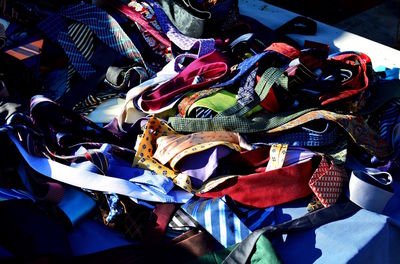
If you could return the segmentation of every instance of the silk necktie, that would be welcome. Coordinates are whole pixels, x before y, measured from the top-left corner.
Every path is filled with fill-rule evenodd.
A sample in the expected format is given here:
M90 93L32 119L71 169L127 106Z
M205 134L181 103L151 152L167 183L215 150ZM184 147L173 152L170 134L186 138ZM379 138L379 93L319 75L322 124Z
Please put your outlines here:
M43 39L25 44L5 51L5 53L10 55L20 60L25 60L34 56L40 55L42 51L43 41Z
M198 223L187 214L183 209L179 208L175 213L168 225L168 226L174 230L181 231L187 231L191 229L196 228L198 227Z
M358 170L352 171L349 184L349 189L347 195L351 201L363 208L377 213L382 213L386 205L391 198L394 194L394 190L392 186L393 181L392 177L388 172L384 172L374 169L369 169L365 168L364 170Z
M326 207L330 206L336 203L337 200L343 191L344 185L347 180L347 176L344 168L334 164L327 161L325 157L322 157L319 167L315 170L309 182L310 187L316 195L322 204Z
M93 39L91 31L88 27L82 24L72 24L68 29L68 34L64 32L59 32L58 37L58 41L63 48L69 58L70 62L82 77L86 79L96 72L92 65L88 61L93 54Z
M292 146L312 147L323 146L327 146L333 144L336 140L338 136L338 132L335 123L325 122L326 123L322 129L319 129L304 125L290 130L272 134L268 133L262 135L262 137L258 134L249 134L245 137L249 140L248 141L253 143L257 145L267 144L272 142L281 143L286 143Z
M181 207L190 215L225 247L228 247L242 241L246 237L251 233L251 232L229 208L222 199L214 199L194 198Z
M196 90L214 84L226 74L228 70L228 61L226 57L215 50L213 52L199 58L191 63L181 72L174 78L156 89L155 91L142 93L142 101L141 108L144 110L157 110L168 104L172 101L174 101L177 96L181 96L189 90ZM195 81L200 77L205 80L201 82Z
M227 196L215 199L193 198L181 207L226 248L240 242L244 239L254 230L274 223L273 216L274 207L263 209L253 209L241 208L235 205L233 201Z
M67 32L67 24L62 18L62 17L56 14L53 14L44 19L39 23L37 25L38 28L45 33L45 34L53 43L57 43L58 39L58 36L59 32Z
M161 35L162 30L156 18L156 16L153 10L149 4L145 2L138 3L137 1L133 0L128 4L131 9L127 9L121 6L120 11L122 12L135 22L140 32L145 40L154 52L159 55L163 57L167 62L171 60L172 56L170 48L171 44L169 40L163 35ZM132 12L136 12L138 14L132 14Z
M176 29L172 24L158 2L154 0L148 0L147 2L151 5L156 15L160 25L163 31L165 32L169 39L181 49L187 51L193 49L198 49L198 56L200 57L211 52L215 49L215 43L214 39L197 39L185 36Z
M139 63L146 64L137 49L133 43L113 17L106 13L106 12L95 6L81 2L81 3L71 6L61 11L62 15L70 19L77 21L86 25L92 30L94 34L108 46L123 55Z
M392 145L392 133L393 129L397 123L400 115L400 99L394 99L387 105L385 109L380 116L380 123L379 132L381 137L385 140L391 145Z
M313 172L313 165L312 158L296 164L265 172L265 167L266 163L269 159L268 148L262 147L257 149L233 155L231 159L226 161L235 165L236 171L230 172L229 176L220 177L208 180L203 186L200 192L197 196L209 198L221 197L228 194L233 200L244 205L259 208L264 208L295 200L309 195L313 191L309 188L308 184Z
M1 23L0 26L0 51L6 44L6 38L5 29L3 25Z
M16 199L21 199L35 201L35 198L25 191L13 189L0 188L0 202L3 201L11 200Z

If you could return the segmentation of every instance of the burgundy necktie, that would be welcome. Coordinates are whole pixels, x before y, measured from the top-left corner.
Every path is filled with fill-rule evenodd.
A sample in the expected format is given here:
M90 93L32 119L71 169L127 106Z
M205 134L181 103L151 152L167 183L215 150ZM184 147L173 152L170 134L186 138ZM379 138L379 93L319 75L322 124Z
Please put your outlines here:
M154 91L145 92L142 96L142 109L146 111L149 110L157 110L166 105L179 95L183 95L185 92L189 91L197 90L201 88L210 86L222 78L228 71L228 59L220 53L215 50L213 52L197 59L191 63L180 73L173 79L162 85Z

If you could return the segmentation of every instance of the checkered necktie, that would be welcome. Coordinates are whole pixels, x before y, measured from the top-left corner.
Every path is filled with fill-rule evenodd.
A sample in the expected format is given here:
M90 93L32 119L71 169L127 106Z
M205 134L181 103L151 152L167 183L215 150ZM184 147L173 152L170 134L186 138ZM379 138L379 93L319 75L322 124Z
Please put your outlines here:
M336 202L343 190L344 184L347 179L345 169L327 161L325 157L322 157L320 164L313 174L309 182L310 187L323 205L326 207L330 206L336 203Z

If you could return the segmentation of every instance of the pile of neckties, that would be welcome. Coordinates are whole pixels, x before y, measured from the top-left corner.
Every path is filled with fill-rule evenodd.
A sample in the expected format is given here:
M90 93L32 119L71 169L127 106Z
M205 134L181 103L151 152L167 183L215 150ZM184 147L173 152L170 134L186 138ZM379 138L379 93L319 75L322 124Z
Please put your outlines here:
M152 263L164 262L237 263L253 262L278 263L283 259L274 248L275 235L312 229L352 215L362 208L377 213L382 213L395 192L392 185L398 178L400 115L400 92L392 89L389 73L375 71L367 54L355 51L331 53L327 45L315 42L297 43L284 34L316 34L316 22L300 16L273 31L252 18L241 15L236 0L154 0L56 1L2 1L0 5L0 106L2 157L0 164L0 207L2 212L0 245L12 256L30 261L46 257L48 261L73 260L75 253L66 237L88 219L100 225L101 232L116 233L130 245L81 257L81 261ZM306 200L307 207L300 218L277 220L277 206Z

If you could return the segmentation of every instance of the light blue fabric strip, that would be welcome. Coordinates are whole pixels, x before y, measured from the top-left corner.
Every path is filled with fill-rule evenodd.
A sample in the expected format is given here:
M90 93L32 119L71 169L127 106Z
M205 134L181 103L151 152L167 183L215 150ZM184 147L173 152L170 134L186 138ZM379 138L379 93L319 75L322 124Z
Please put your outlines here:
M9 137L16 146L24 159L30 167L42 175L51 179L82 188L92 190L119 194L147 201L162 202L167 202L158 196L143 189L131 182L121 179L105 176L88 171L83 170L78 168L74 168L48 159L30 155L20 144L13 134L9 133Z

